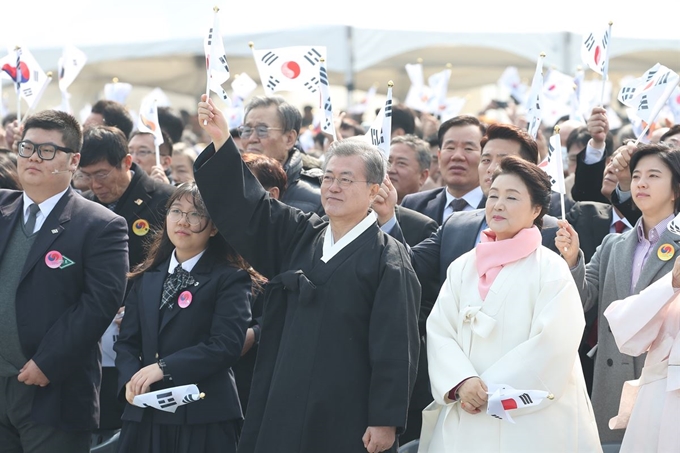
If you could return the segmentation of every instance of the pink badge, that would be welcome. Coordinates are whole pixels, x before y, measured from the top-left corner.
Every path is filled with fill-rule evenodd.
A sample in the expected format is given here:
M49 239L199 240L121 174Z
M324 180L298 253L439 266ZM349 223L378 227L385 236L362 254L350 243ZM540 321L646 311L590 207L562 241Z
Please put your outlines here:
M192 294L188 291L184 291L179 295L178 302L179 307L184 308L186 308L191 304L192 300Z
M63 263L63 257L61 253L54 250L47 253L45 257L45 261L46 265L50 268L55 269L59 268Z

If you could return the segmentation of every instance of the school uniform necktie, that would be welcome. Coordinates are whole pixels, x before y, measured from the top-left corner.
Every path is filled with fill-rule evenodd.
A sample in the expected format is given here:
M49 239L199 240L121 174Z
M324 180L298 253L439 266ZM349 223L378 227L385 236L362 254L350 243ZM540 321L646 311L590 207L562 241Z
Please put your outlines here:
M165 280L163 287L162 300L159 310L166 306L171 310L174 306L174 298L176 297L180 290L194 284L194 278L187 271L182 268L181 264L178 264L173 273L168 275Z
M33 202L29 207L29 215L27 220L25 224L25 230L28 237L34 233L37 217L37 213L41 211L38 205Z

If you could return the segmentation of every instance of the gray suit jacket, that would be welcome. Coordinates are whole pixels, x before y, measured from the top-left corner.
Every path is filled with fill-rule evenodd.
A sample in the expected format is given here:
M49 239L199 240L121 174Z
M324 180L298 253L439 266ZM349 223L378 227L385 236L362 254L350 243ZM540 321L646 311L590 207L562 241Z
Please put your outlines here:
M620 353L603 312L613 301L623 299L630 295L633 258L638 241L636 229L624 233L607 235L589 263L584 266L584 258L581 251L577 266L571 272L577 285L585 311L596 305L598 309L598 347L595 359L595 366L592 399L601 442L620 442L623 438L624 430L609 430L608 425L610 418L617 416L622 387L625 381L639 378L645 355L634 358ZM636 294L664 275L672 270L675 258L663 262L656 253L661 246L668 244L674 248L674 258L680 249L680 237L664 229L642 270L634 292Z

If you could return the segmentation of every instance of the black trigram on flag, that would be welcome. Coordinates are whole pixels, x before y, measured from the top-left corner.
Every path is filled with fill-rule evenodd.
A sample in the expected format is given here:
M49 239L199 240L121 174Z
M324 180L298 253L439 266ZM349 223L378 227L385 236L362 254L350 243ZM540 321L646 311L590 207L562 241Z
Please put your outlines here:
M171 407L172 406L177 405L177 403L173 397L171 392L165 392L167 393L162 393L157 395L157 401L160 407L163 408Z
M656 86L668 83L669 72L666 72L658 79L654 85L655 86Z
M635 87L624 87L621 91L621 99L622 101L626 101L633 98L635 93L636 89Z
M211 46L212 42L213 30L212 26L209 31L208 38L208 46Z
M593 46L595 42L595 40L592 33L590 33L590 34L586 40L585 40L584 44L588 50L589 51L591 51Z
M317 91L316 85L317 86L319 82L317 78L316 77L312 77L309 81L305 82L304 86L308 89L313 93L314 93L318 92Z
M327 73L325 67L322 66L320 69L320 82L324 85L329 86L328 78Z
M493 415L491 416L500 420L503 420L503 418L495 414L490 414Z
M328 97L325 102L324 105L324 110L328 112L331 112L332 110L331 100L330 97Z
M196 395L192 395L190 394L183 397L182 402L184 404L186 404L197 401L201 398L196 397Z
M269 51L261 58L261 61L269 66L275 62L279 57L275 54L273 52Z
M387 100L385 106L385 117L391 117L392 113L392 100Z
M639 111L642 110L648 110L649 108L647 97L647 95L643 95L641 99L640 103L637 110Z
M601 43L604 51L607 47L609 35L609 31L607 30L603 36L602 39Z
M533 403L533 402L531 398L528 394L525 393L519 396L519 397L524 404L527 405Z
M382 132L372 128L370 131L371 135L371 141L374 146L378 146L384 142L382 134Z
M223 55L219 57L220 64L221 62L227 72L229 72L229 68L226 57Z
M266 86L272 90L276 89L275 88L280 82L279 80L270 75L268 80Z
M646 81L648 82L654 78L654 77L657 72L657 70L652 70L647 74Z
M304 57L309 63L313 66L320 62L320 58L323 56L313 48L311 48Z
M31 88L23 88L22 91L25 97L29 97L33 96L33 93Z

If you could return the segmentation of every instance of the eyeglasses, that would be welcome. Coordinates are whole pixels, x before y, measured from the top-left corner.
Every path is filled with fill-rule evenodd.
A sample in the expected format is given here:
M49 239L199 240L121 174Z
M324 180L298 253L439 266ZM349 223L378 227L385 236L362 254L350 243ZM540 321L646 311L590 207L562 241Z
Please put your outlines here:
M107 172L98 172L92 175L86 173L79 170L76 173L74 177L76 179L80 179L83 183L88 184L93 180L94 180L100 183L104 181L111 174L114 169L112 169Z
M172 222L178 223L185 215L188 223L193 226L200 225L202 221L206 216L199 213L195 211L186 212L179 210L181 209L173 208L167 212L167 219Z
M39 158L43 160L51 160L55 158L57 151L62 151L66 153L74 153L73 149L58 146L52 143L43 143L37 144L27 140L23 140L18 143L18 152L20 157L29 158L37 151Z
M256 133L257 137L263 139L268 137L270 130L283 130L282 128L270 127L261 125L254 128L247 126L240 126L238 129L241 137L246 139L250 137L254 131Z
M368 181L360 181L352 180L348 178L344 177L340 178L336 178L328 175L320 176L320 181L322 185L332 186L332 185L336 180L341 188L347 188L351 186L354 182L361 183L371 183Z

